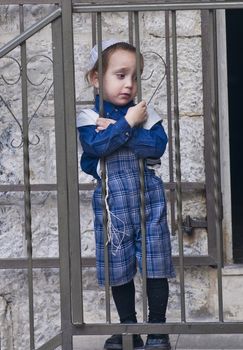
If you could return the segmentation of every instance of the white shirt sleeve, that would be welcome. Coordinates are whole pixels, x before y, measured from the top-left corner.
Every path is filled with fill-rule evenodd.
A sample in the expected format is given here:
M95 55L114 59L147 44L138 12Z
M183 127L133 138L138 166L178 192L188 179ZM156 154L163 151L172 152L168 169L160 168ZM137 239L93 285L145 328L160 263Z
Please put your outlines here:
M147 109L148 118L146 122L143 124L143 128L148 130L152 128L158 121L162 122L162 120L160 116L157 113L152 106L148 106Z
M76 119L76 126L79 127L90 125L96 125L96 121L99 116L98 113L97 113L91 109L82 109L80 113L78 115Z

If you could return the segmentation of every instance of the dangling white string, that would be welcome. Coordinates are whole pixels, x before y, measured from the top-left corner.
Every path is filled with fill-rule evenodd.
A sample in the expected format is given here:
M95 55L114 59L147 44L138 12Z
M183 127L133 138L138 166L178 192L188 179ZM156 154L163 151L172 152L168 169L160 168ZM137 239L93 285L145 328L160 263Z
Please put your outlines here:
M107 173L106 180L106 190L105 203L107 214L107 231L108 239L106 243L106 246L110 241L111 245L111 251L112 255L116 255L117 252L121 247L122 242L126 234L125 229L125 225L124 221L110 211L110 210L108 202L109 195L108 174L108 170L106 165L106 175ZM111 216L122 223L123 230L120 230L113 225Z

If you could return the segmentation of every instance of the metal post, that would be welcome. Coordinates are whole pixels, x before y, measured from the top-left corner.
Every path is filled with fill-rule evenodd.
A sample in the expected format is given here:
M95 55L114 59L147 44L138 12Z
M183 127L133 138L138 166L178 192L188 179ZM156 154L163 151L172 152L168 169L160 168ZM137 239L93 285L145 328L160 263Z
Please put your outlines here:
M133 350L134 349L133 346L133 335L131 334L124 333L122 336L122 345L123 349L129 350Z
M218 307L219 321L223 322L223 303L222 280L222 263L223 259L222 254L223 250L222 243L222 231L221 222L222 218L221 207L221 199L220 182L219 151L218 98L218 89L217 52L217 39L216 14L214 10L202 12L203 23L202 27L203 39L203 73L204 116L204 127L207 132L205 136L205 162L206 184L207 213L208 231L216 233L213 235L208 234L208 248L209 252L215 259L217 263L218 302ZM207 144L211 145L210 149Z
M75 324L83 323L82 287L82 280L80 271L81 263L80 221L80 210L79 197L78 174L77 149L76 115L75 100L74 58L73 37L72 6L72 1L62 1L62 8L63 12L62 16L63 50L64 87L65 117L67 160L67 170L68 192L68 206L69 228L69 233L71 265L70 267L71 279L72 322Z
M171 72L170 65L171 67L170 50L170 12L165 10L165 27L166 49L166 76L167 98L167 111L168 133L168 142L169 164L169 175L170 183L174 183L174 179L173 152L173 141L172 112L171 89ZM171 227L171 231L172 235L175 235L176 228L175 219L175 189L171 187L170 192L170 207Z
M25 231L27 246L28 268L28 282L29 304L29 319L30 341L30 350L34 349L35 345L34 334L34 318L33 295L33 274L32 251L32 239L31 216L31 202L30 179L29 150L29 131L28 108L28 102L27 79L27 63L26 42L21 43L21 66L22 70L21 72L22 94L22 109L23 131L23 150L24 172L24 197L25 219ZM24 14L23 5L19 5L20 25L20 33L24 32Z
M133 12L128 12L128 32L129 42L132 46L133 44L133 40L134 42L133 37Z
M105 202L107 194L106 181L106 165L105 160L103 157L100 162L101 171L102 179L102 192L103 214L103 223L104 237L103 235L104 243L104 257L105 279L105 291L106 313L106 322L111 323L110 302L110 298L109 275L109 264L108 243L107 245L108 239L108 215ZM102 53L102 20L100 11L97 15L97 20L98 52L98 64L99 86L99 115L102 116L104 115L103 86L103 76Z
M216 14L216 10L211 10L209 13L211 24L212 22L212 44L213 54L212 67L213 71L212 78L212 93L213 95L211 101L212 101L211 108L212 132L212 153L213 175L214 190L213 195L214 195L215 217L216 238L217 250L217 271L218 293L218 307L219 321L224 322L223 307L222 277L222 244L221 221L221 213L220 206L221 202L220 189L220 165L219 159L220 155L219 152L218 135L219 131L218 120L218 82L217 59L217 35Z
M181 321L184 322L186 321L185 308L185 297L184 274L184 254L183 243L182 220L182 200L181 177L181 168L180 145L180 134L179 111L178 83L177 53L177 44L176 21L176 12L172 10L172 32L173 54L173 74L174 96L174 122L175 144L175 156L176 178L176 192L177 214L177 225L179 244L180 275L180 285L181 307Z
M145 201L145 192L144 194L145 189L144 168L144 160L139 158L139 165L140 187L140 212L141 224L142 246L142 272L143 280L142 284L143 294L143 321L147 323L147 279L146 244L146 236ZM142 100L141 83L141 65L140 48L139 25L139 13L134 11L135 35L136 56L137 70L137 97L139 103Z
M56 153L57 188L58 221L59 244L60 278L60 295L61 317L62 339L62 347L64 350L68 349L72 349L72 337L69 330L71 322L71 291L69 249L69 234L68 202L67 165L66 142L65 117L64 90L63 48L62 45L62 22L61 18L52 23L53 53L53 64L54 86L55 125Z

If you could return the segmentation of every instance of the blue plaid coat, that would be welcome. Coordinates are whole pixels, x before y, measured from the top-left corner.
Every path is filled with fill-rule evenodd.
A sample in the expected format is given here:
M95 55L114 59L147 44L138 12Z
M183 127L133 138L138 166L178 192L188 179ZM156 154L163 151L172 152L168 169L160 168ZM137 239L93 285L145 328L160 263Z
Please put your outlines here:
M156 158L161 157L165 149L167 138L160 121L153 124L149 129L143 128L130 128L124 117L127 111L124 107L120 108L105 102L106 115L118 121L105 130L98 133L95 130L95 125L87 124L79 125L80 140L83 148L85 159L90 158L89 169L96 172L98 181L93 197L93 208L95 216L94 225L95 230L97 274L99 285L105 285L104 245L108 243L109 267L109 282L111 286L121 285L130 281L137 272L137 265L142 272L142 244L140 214L140 192L139 169L139 158L151 157ZM167 278L175 276L172 261L170 235L167 222L166 204L163 183L161 179L155 175L154 170L147 167L145 161L145 206L146 228L146 250L147 278ZM103 220L103 207L101 183L97 166L97 159L105 155L105 160L107 176L107 197L106 201L109 221L108 225L109 241L104 243ZM92 169L92 158L96 159Z

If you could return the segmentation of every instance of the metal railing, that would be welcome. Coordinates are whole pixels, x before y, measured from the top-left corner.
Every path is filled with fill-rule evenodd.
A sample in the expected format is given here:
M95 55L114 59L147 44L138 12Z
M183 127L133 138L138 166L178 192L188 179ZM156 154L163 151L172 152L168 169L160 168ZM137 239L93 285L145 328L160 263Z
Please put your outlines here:
M53 350L61 345L63 350L71 350L73 335L89 335L122 333L127 350L132 350L131 334L142 333L170 333L174 334L195 333L242 333L242 322L224 322L222 287L222 251L221 210L219 165L217 59L216 9L243 8L243 1L176 1L172 2L154 1L149 4L145 1L110 2L100 1L88 4L81 1L42 1L43 4L56 4L57 9L42 20L29 28L24 28L23 4L39 4L38 0L20 1L13 1L2 0L1 4L19 4L20 14L20 34L0 49L0 58L4 57L17 47L21 47L22 124L21 132L24 162L24 184L0 184L0 192L24 192L25 230L27 246L27 258L0 259L0 269L28 269L30 344L30 349L35 349L33 294L33 269L41 267L58 267L60 271L61 321L61 332L38 350ZM167 107L168 117L169 152L169 181L165 186L170 196L171 227L173 233L177 230L179 246L179 255L174 260L179 269L181 314L181 322L169 323L163 325L147 323L146 284L143 282L143 323L127 325L111 323L110 310L110 297L108 280L106 284L106 323L89 324L85 323L83 308L82 267L95 267L95 259L81 257L80 244L79 190L93 190L94 184L78 184L78 175L76 135L75 87L74 80L73 24L72 19L73 13L91 13L93 21L93 41L102 39L102 27L101 14L105 12L123 12L128 14L129 40L135 39L135 45L139 48L139 12L160 11L164 14L165 22ZM202 41L207 42L207 49L204 53L203 71L204 77L204 99L205 161L206 183L182 183L181 176L180 116L177 59L177 10L202 10L202 16L208 25L207 31L202 34ZM52 27L55 117L57 184L30 184L29 149L29 129L27 79L26 41L49 23ZM186 315L184 269L189 265L200 266L213 266L217 268L218 293L218 322L187 322ZM31 195L33 191L57 191L58 202L59 258L32 258ZM182 200L182 193L195 190L205 193L207 204L208 256L184 256L184 240ZM141 98L141 81L139 81L139 98ZM9 108L2 96L3 107ZM145 264L145 253L142 260ZM175 175L173 163L175 163Z

